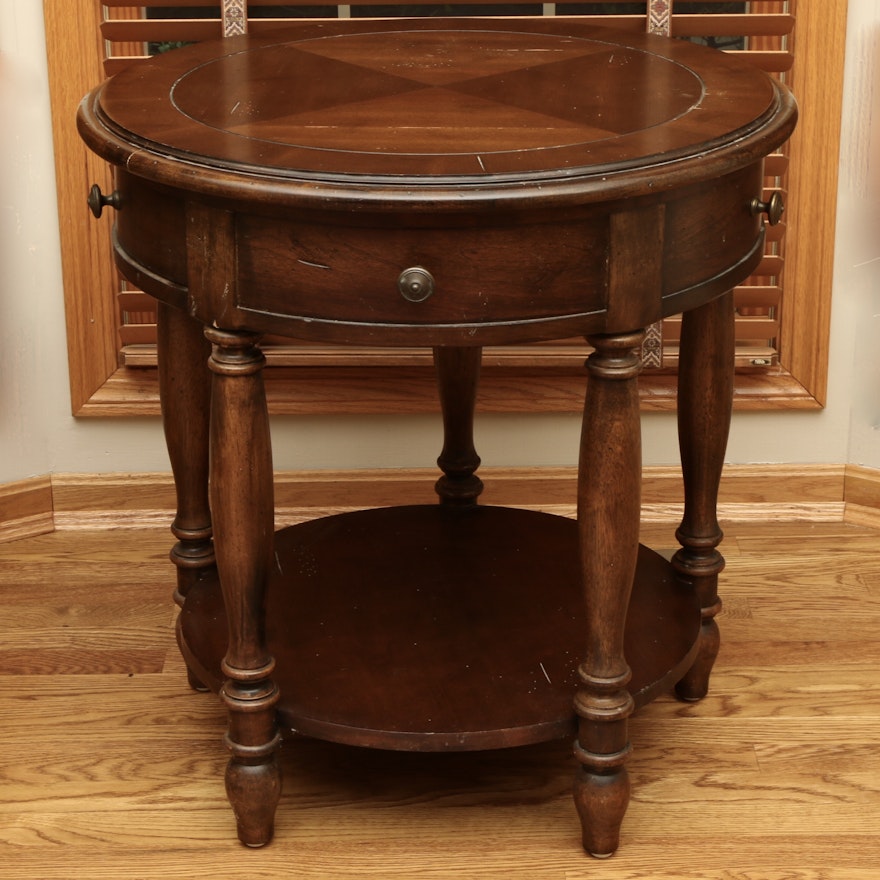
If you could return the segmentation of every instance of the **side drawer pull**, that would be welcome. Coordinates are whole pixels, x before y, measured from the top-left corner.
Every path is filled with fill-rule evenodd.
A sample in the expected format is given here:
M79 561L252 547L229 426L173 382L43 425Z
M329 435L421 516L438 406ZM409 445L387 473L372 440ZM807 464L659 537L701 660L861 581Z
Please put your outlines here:
M91 212L96 218L101 218L104 206L108 206L118 209L120 206L120 197L119 193L115 191L109 196L103 194L99 185L95 184L91 187L87 201Z
M757 198L752 199L750 206L751 213L756 216L760 214L766 214L770 225L772 226L777 225L780 221L785 209L783 198L780 192L774 191L767 202L763 201Z

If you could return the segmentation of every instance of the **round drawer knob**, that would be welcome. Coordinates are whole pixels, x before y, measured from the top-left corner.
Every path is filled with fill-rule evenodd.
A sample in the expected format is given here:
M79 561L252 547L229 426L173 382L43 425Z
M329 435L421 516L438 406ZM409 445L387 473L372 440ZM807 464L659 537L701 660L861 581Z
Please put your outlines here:
M766 214L770 225L772 226L777 225L780 221L784 212L785 208L782 195L778 191L774 191L766 202L756 198L751 200L751 211L753 215Z
M419 267L413 267L403 271L398 280L398 288L402 296L407 300L415 303L425 301L434 293L434 278L426 269Z
M97 218L101 218L104 206L109 206L118 209L120 205L120 198L119 193L115 191L109 196L103 194L99 185L96 184L91 187L87 201L91 212Z

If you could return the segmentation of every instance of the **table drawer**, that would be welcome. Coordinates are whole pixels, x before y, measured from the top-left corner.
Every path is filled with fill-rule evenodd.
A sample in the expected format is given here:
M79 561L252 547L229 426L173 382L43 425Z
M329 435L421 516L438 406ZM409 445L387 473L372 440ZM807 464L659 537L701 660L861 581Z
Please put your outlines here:
M599 311L605 307L607 282L607 217L560 223L481 228L395 228L329 227L240 214L236 220L238 307L273 315L357 324L447 325L527 322ZM401 290L401 276L414 266L424 270L434 283L417 291Z

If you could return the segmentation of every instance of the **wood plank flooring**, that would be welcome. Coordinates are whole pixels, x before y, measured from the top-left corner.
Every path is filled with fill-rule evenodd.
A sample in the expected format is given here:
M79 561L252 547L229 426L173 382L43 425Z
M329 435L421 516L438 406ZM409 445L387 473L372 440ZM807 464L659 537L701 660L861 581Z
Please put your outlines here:
M273 845L253 852L238 845L222 784L224 714L215 697L189 691L174 640L167 530L63 531L0 545L0 877L42 880L246 880L269 878L412 878L666 880L874 880L880 876L880 531L840 523L749 523L727 523L722 651L708 699L686 706L667 696L647 707L631 722L633 797L617 856L601 863L582 855L569 787L574 768L568 742L484 754L420 755L364 751L305 740L284 745L285 787ZM657 549L672 547L672 527L652 523L644 538Z

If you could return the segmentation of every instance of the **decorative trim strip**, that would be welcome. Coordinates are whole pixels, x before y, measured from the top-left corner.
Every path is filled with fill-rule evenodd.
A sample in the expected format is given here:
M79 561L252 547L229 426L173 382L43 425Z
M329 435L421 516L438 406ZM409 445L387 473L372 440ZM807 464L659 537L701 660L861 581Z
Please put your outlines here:
M651 33L670 37L671 29L672 0L649 0L648 5L648 31Z
M223 0L222 7L222 28L224 37L230 37L242 35L247 32L247 16L245 6L246 0Z
M641 345L640 357L643 368L661 368L663 365L663 322L657 322L646 327L645 337Z

